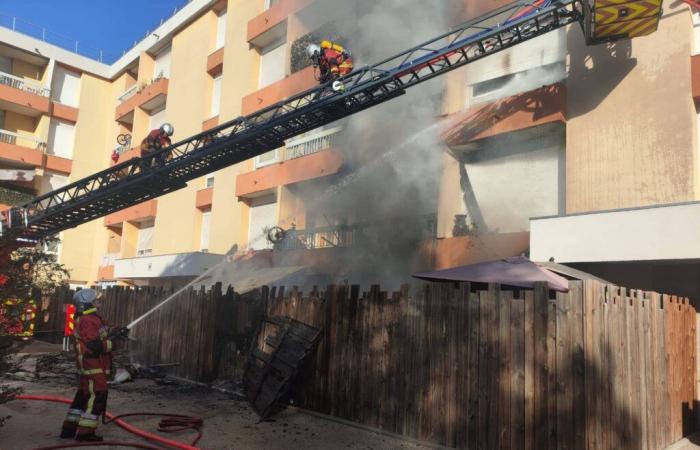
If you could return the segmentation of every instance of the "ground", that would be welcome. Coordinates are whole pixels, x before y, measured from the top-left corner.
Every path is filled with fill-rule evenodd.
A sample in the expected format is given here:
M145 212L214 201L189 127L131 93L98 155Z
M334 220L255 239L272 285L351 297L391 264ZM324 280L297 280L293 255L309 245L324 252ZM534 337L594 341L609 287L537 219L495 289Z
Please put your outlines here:
M259 422L258 417L245 401L237 400L228 394L205 387L181 383L175 384L158 384L152 379L137 379L136 381L113 387L109 395L108 409L115 414L131 412L168 412L202 417L204 421L204 435L197 446L203 449L351 449L424 449L428 448L399 439L317 417L295 409L289 409L274 417L272 421ZM67 443L57 437L67 405L48 402L16 400L0 406L1 450L22 450ZM51 371L43 371L41 365L33 374L28 370L15 371L0 380L1 384L22 387L26 394L72 397L74 393L68 366L63 362ZM100 425L98 433L110 440L148 443L113 424ZM36 366L35 361L53 353L45 353L56 349L51 346L35 346L22 350L27 355L22 358L24 370ZM158 418L127 418L128 422L150 432L155 432ZM196 436L192 431L163 434L166 438L189 443ZM124 448L110 447L84 447L85 448Z

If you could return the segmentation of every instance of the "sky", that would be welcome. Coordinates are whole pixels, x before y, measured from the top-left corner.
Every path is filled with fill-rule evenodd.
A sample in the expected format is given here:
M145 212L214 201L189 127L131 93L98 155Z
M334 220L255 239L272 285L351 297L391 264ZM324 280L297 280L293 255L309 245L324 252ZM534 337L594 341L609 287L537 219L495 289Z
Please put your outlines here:
M75 49L75 41L78 40L78 53L97 59L101 49L104 61L110 63L144 37L147 30L153 31L163 21L171 16L175 8L179 9L186 4L189 0L0 0L0 25L11 28L14 16L16 30L40 38L46 35L46 40L65 48Z

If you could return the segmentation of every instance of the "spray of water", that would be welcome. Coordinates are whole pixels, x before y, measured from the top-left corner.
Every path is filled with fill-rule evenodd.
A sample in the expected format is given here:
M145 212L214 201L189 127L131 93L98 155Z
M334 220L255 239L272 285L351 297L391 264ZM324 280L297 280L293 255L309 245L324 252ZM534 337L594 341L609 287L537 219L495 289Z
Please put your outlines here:
M346 175L336 183L330 186L320 195L318 204L322 204L332 199L344 190L361 181L383 165L389 163L400 154L402 149L409 147L424 136L435 133L442 124L436 123L412 135L400 144L388 150L382 154L371 163L363 166L359 169ZM236 254L240 253L238 246L233 246L222 260L188 283L174 292L145 313L126 326L131 329L158 310L170 302L191 287L211 278L212 273L222 266L231 263ZM250 240L242 250L247 250L254 244L266 238L264 233Z

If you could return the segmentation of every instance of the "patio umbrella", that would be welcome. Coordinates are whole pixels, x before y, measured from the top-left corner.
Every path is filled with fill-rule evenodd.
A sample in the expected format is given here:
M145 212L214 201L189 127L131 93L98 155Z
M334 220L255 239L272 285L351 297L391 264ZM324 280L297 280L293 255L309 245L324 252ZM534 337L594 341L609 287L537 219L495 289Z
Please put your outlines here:
M494 283L528 288L532 288L535 282L546 282L551 290L562 292L568 292L568 281L564 278L545 268L539 266L525 257L513 257L504 259L484 262L436 271L414 274L413 277L430 281L452 281Z

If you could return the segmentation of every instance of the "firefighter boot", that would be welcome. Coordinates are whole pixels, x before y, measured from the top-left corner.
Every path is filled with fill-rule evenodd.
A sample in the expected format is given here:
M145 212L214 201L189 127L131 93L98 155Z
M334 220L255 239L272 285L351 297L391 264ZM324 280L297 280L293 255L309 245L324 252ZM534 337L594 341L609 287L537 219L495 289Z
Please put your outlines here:
M76 434L77 429L78 428L74 426L72 427L63 425L60 436L61 440L62 439L74 438Z
M93 431L92 433L90 433L80 434L75 437L75 440L79 442L101 442L103 441L103 437L95 434Z

